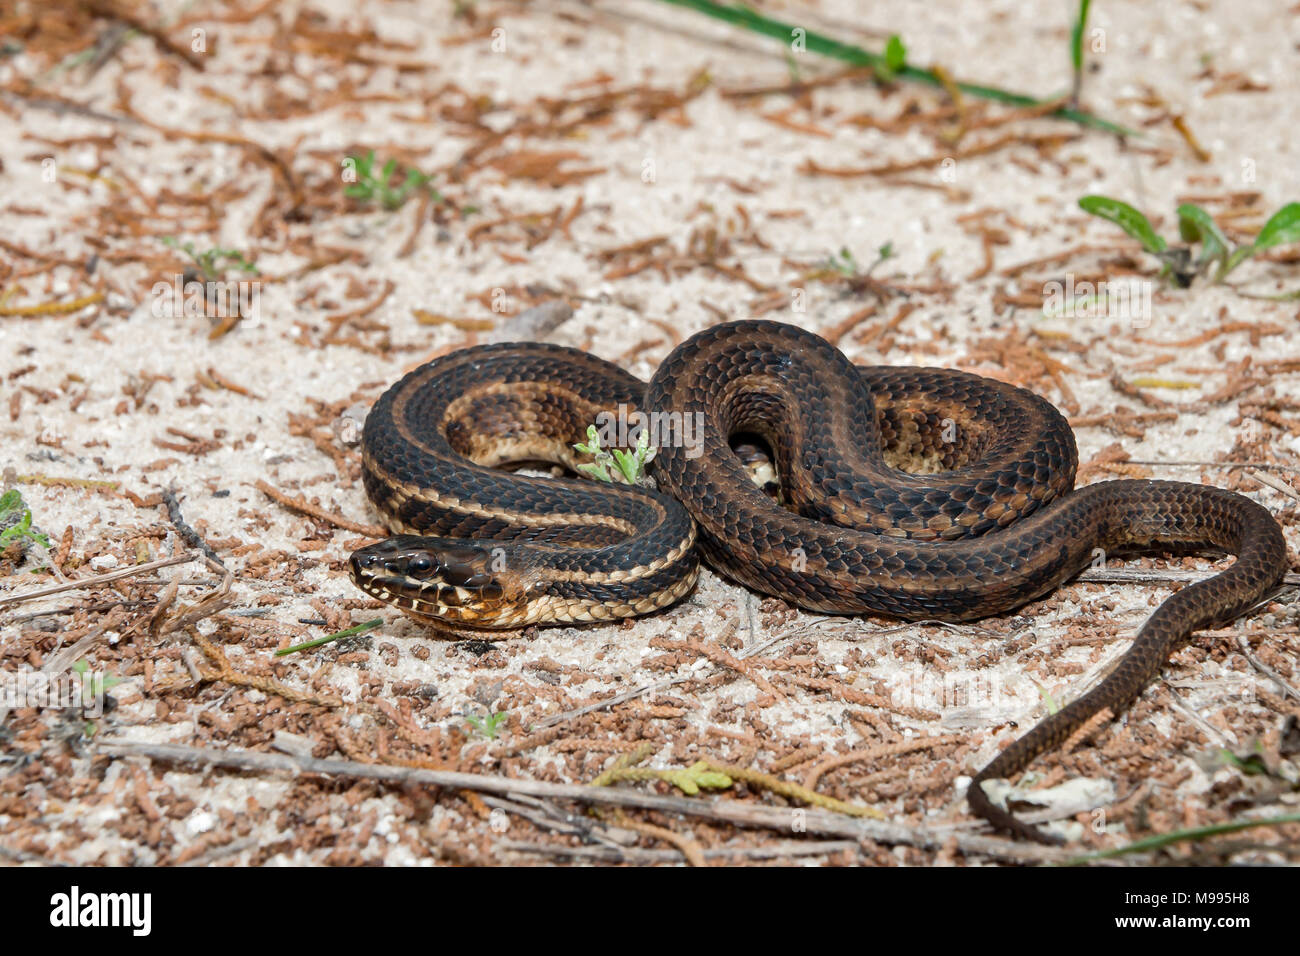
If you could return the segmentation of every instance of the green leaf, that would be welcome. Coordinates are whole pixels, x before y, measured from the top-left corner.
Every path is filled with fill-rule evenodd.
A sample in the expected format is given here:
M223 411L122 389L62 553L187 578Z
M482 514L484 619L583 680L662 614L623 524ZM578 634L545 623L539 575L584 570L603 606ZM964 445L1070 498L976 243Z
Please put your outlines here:
M37 541L47 548L49 547L48 538L40 534L35 534L30 531L32 520L32 514L30 510L26 509L22 501L18 497L17 506L3 509L7 512L21 511L20 516L14 524L0 531L0 548L6 547L12 542L26 537Z
M1284 206L1269 219L1256 238L1253 245L1256 250L1263 250L1276 246L1300 241L1300 203L1292 202Z
M601 446L599 433L595 425L588 425L586 433L587 439L587 443L577 443L572 446L578 453L595 456L599 454L601 450Z
M0 516L6 512L20 508L22 503L20 492L16 489L11 489L0 495Z
M636 484L640 478L641 464L635 452L626 452L620 449L613 449L612 453L619 470L622 474L624 483L631 484Z
M1179 219L1179 230L1181 238L1187 241L1199 241L1203 247L1199 261L1203 263L1225 259L1233 245L1207 211L1195 204L1187 203L1179 206L1177 212Z
M621 449L611 449L611 453L616 466L622 476L623 483L630 483L628 480L629 473L635 469L635 456Z
M1157 234L1147 217L1131 205L1110 197L1095 195L1082 197L1079 201L1079 205L1084 211L1108 220L1116 224L1133 238L1138 240L1149 253L1157 254L1165 250L1167 242Z
M1224 763L1234 767L1244 774L1249 775L1270 775L1268 768L1261 755L1257 754L1252 754L1244 758L1238 756L1225 748L1221 748L1220 757Z
M885 61L890 71L895 73L903 69L906 64L906 49L899 35L895 34L888 38L884 51Z
M490 713L485 717L470 715L465 716L466 722L473 726L478 733L488 739L496 739L500 727L505 723L509 716L508 711L498 713Z

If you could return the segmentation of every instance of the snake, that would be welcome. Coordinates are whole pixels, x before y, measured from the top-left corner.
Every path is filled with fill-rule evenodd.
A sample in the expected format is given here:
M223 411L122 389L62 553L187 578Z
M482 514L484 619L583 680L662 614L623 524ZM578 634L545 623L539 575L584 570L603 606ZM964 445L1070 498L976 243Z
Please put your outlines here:
M1074 487L1079 458L1074 433L1049 401L1018 386L955 369L855 365L831 343L801 326L749 319L709 326L674 347L648 383L588 352L548 343L496 343L453 351L413 370L381 395L365 418L361 442L363 486L393 535L350 555L350 575L361 590L434 627L492 629L613 621L670 608L694 589L702 560L726 578L811 612L962 623L1009 612L1045 596L1103 556L1142 552L1230 554L1236 559L1220 572L1176 591L1150 616L1114 667L1092 689L1035 724L976 773L967 789L968 807L1001 831L1043 843L1062 842L993 802L982 784L1012 777L1105 712L1117 717L1159 673L1172 651L1197 630L1228 623L1271 597L1289 564L1282 530L1267 508L1244 496L1206 484L1120 478ZM594 463L588 429L601 422L603 444L632 448L643 432L655 451L650 467L656 487L589 480L576 474ZM758 487L734 448L742 440L769 452L780 482L778 498ZM543 464L553 472L519 471L520 463Z

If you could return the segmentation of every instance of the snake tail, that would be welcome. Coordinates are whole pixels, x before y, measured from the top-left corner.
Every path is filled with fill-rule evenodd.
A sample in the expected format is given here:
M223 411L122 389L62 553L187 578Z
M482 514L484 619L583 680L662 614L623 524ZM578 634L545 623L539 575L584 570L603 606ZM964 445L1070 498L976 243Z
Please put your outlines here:
M1116 550L1212 550L1236 555L1236 562L1215 576L1184 588L1163 602L1141 628L1127 651L1098 685L1049 716L1013 742L973 777L967 793L969 807L997 828L1020 837L1047 844L1061 843L1056 837L1022 821L990 800L982 785L985 780L1011 777L1026 768L1037 756L1057 748L1097 714L1107 709L1116 716L1133 702L1150 680L1157 677L1171 653L1196 630L1228 623L1267 597L1279 582L1287 566L1286 545L1279 524L1265 508L1241 496L1217 488L1167 481L1116 481L1085 487L1074 495L1086 495L1092 488L1107 491L1107 532L1098 538L1098 544Z

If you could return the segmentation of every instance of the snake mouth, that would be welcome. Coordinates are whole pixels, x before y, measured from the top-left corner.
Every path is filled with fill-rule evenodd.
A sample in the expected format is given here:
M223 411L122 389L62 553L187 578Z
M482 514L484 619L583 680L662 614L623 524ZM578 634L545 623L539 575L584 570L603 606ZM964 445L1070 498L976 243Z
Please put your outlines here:
M401 535L355 551L349 558L350 577L362 591L423 621L430 620L471 627L493 629L519 627L528 623L528 605L537 587L511 568L505 548L470 544L457 540Z

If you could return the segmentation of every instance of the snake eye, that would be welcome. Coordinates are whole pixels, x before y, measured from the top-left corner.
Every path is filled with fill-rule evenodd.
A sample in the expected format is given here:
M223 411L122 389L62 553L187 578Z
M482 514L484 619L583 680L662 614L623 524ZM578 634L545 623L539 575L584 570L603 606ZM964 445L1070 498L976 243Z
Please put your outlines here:
M421 554L411 558L407 565L407 570L410 574L421 577L427 576L433 570L434 564L430 557L426 554Z

